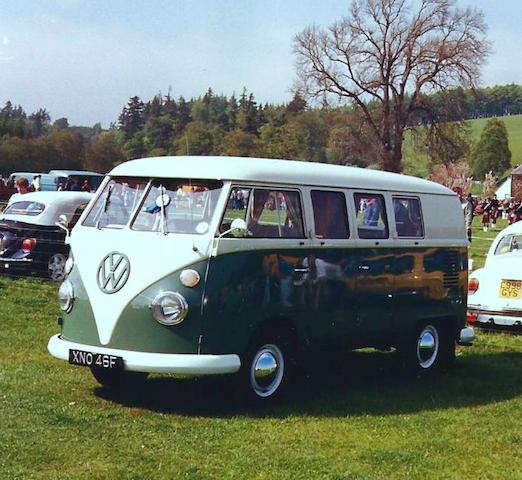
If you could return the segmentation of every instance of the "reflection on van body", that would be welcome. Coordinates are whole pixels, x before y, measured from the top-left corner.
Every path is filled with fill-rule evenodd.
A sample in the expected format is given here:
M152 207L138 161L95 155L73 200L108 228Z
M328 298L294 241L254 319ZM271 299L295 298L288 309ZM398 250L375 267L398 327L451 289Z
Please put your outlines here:
M304 352L367 347L398 348L408 366L422 372L452 363L456 342L469 343L473 337L472 330L464 328L467 286L467 241L459 200L451 191L434 183L393 174L353 168L286 161L217 157L169 157L131 161L116 167L101 186L96 197L70 236L71 253L67 278L60 290L61 333L50 338L49 351L56 357L91 368L96 379L105 385L120 386L150 372L202 375L236 373L253 399L268 400L277 397L287 384L289 368ZM78 350L94 353L91 363L79 360Z

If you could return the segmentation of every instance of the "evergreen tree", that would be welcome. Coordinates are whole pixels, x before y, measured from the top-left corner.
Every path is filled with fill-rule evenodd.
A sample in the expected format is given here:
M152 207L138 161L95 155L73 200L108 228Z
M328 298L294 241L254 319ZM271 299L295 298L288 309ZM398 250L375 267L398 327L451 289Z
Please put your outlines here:
M144 124L144 105L138 96L135 96L130 98L127 104L123 109L119 117L119 121L120 129L124 132L127 139L131 139L139 130L141 130Z
M481 134L480 139L473 152L472 159L472 168L475 178L483 179L487 172L492 171L495 176L500 177L511 165L511 152L508 145L508 137L506 128L504 122L496 118L488 120Z

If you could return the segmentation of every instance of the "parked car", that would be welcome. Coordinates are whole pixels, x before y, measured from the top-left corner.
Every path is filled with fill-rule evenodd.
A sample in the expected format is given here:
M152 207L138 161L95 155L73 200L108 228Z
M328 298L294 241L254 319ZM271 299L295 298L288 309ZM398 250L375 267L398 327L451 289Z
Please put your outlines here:
M56 224L62 214L66 216L70 229L74 225L94 194L83 192L33 192L22 195L16 194L12 196L6 208L0 216L0 267L4 272L25 274L34 273L42 274L54 280L60 280L64 278L64 270L69 251L69 246L65 244L65 231Z
M480 327L492 329L498 328L522 330L522 222L516 222L500 232L490 246L484 267L477 270L470 274L468 289L468 309L467 318L468 322Z

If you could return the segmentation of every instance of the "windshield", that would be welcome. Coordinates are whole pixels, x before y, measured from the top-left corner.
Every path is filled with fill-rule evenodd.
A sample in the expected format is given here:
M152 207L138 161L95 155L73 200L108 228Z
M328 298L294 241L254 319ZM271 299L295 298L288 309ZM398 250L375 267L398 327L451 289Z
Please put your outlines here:
M83 226L87 226L99 228L122 228L130 223L133 230L137 231L160 232L165 234L172 233L186 233L205 234L208 230L223 184L218 181L209 181L182 179L158 179L118 177L113 177L104 187L102 193L97 199L83 222Z
M36 216L42 213L45 209L45 205L41 203L37 202L25 201L19 201L21 202L16 202L10 205L4 210L3 214L21 215L32 216Z
M223 184L218 181L209 181L178 179L154 179L146 196L141 206L140 211L132 225L132 230L161 232L165 234L174 233L204 234L208 231Z
M510 234L503 237L498 244L495 250L495 255L499 255L511 252L516 251L522 250L522 232L517 234Z
M129 223L132 213L136 208L140 201L143 193L149 182L149 179L131 178L112 178L105 186L101 194L92 207L83 223L84 226L100 228L122 228Z

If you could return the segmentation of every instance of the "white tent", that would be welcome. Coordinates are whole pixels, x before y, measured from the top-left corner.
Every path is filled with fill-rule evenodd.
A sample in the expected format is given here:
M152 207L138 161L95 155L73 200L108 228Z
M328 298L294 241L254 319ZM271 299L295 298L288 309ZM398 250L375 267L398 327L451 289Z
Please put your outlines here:
M510 176L504 181L496 191L496 195L499 200L503 200L511 197L511 187L512 177Z

